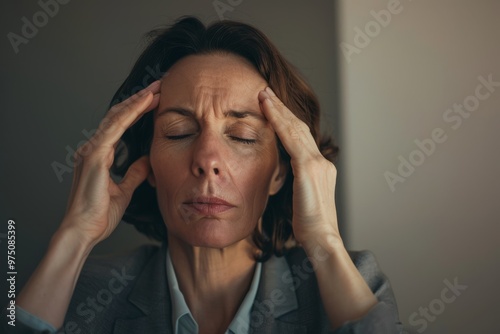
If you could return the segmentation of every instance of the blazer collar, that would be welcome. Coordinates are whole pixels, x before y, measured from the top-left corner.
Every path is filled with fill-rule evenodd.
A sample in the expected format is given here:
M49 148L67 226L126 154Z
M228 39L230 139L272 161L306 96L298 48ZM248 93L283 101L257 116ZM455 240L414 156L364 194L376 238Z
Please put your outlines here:
M166 272L166 243L162 243L160 249L155 252L142 271L128 298L129 302L142 311L143 316L130 318L125 316L116 320L113 333L118 334L130 332L135 333L172 333L171 301ZM285 333L290 334L303 333L305 329L301 326L282 321L278 318L288 313L298 309L298 304L290 268L285 257L273 256L263 264L260 282L252 312L251 322L255 322L252 331L252 325L250 332L262 333L266 332L273 333Z
M289 318L286 322L281 320L280 317L298 309L298 304L295 292L294 279L291 273L290 267L285 256L279 257L273 256L263 264L259 289L257 293L256 300L253 306L251 320L252 321L251 332L260 333L285 333L289 334L302 333L306 331L305 327L291 323Z
M298 305L291 273L290 268L284 256L280 257L272 256L263 264L260 285L257 293L256 300L260 302L267 301L267 305L273 304L273 315L275 319L289 312L297 309Z
M129 318L124 315L124 317L116 320L113 333L117 334L126 333L165 333L170 334L172 330L170 293L167 285L166 272L166 243L162 243L160 249L154 253L145 266L140 275L128 298L129 302L137 307L144 315L140 317Z

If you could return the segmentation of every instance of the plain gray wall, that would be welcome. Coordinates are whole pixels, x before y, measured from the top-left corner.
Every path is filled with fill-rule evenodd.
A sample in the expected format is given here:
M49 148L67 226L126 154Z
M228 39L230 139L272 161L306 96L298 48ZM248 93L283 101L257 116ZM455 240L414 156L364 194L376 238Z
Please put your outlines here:
M486 78L491 74L494 81L500 83L500 1L493 0L469 1L464 0L420 1L401 0L387 24L377 26L375 15L395 2L391 0L361 1L343 0L340 7L340 41L360 48L349 57L340 56L345 163L345 184L351 248L369 248L375 253L384 271L390 278L398 301L401 320L414 330L426 333L500 333L499 311L500 253L500 157L500 86L475 108L474 97L479 75ZM395 183L393 192L383 175L387 171L398 174L399 156L420 164L402 183ZM437 144L433 152L420 161L415 140L424 141L439 127L447 137L445 142ZM446 286L444 281L455 282L468 287L451 303L441 302L441 292ZM449 107L470 102L470 117L449 122ZM425 330L420 308L430 308L430 317ZM364 43L357 28L363 31L368 27L370 41ZM409 323L412 313L414 318L416 325Z

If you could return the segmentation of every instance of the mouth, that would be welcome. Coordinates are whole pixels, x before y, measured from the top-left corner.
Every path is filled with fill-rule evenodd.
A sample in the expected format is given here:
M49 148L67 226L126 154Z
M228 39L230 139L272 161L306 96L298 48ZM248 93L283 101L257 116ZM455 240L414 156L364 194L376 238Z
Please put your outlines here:
M190 210L202 215L213 215L224 212L231 209L235 207L235 206L219 198L215 197L198 197L189 200L183 203L183 206Z

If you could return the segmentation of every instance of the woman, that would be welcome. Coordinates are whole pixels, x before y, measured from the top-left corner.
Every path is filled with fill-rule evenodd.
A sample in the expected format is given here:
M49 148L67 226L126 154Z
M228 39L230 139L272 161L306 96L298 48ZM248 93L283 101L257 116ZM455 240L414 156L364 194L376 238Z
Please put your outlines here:
M72 190L66 214L43 259L17 299L18 329L54 332L56 328L72 333L394 333L401 331L396 306L388 281L378 269L373 256L367 252L347 252L339 235L334 198L336 171L332 161L337 148L319 135L319 105L312 91L261 32L246 24L224 21L205 27L196 18L186 17L164 31L155 32L154 39L141 56L113 99L112 106L93 137L78 150ZM126 255L86 260L92 248L111 234L122 218L143 233L162 242L162 247L144 246ZM149 67L161 69L162 78L153 78L144 70ZM120 180L110 177L110 167Z

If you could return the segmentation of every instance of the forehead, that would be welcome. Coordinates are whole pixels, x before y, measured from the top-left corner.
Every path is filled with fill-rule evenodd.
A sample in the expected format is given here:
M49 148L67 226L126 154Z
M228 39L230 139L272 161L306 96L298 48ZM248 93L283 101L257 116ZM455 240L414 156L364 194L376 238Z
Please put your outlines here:
M211 54L207 55L197 55L185 57L173 65L162 79L161 98L160 104L169 103L186 103L186 100L209 99L220 99L225 100L237 98L239 102L245 103L250 101L258 103L257 96L258 92L267 86L266 82L253 66L252 64L242 57L232 54Z

